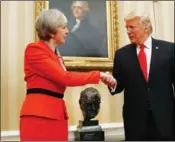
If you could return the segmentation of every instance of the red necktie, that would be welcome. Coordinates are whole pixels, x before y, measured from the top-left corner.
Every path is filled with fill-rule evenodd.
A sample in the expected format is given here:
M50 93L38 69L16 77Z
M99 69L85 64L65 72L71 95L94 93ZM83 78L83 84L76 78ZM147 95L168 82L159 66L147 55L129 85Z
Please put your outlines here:
M141 44L143 45L140 45L140 51L138 55L138 57L141 69L146 80L147 80L147 65L146 54L144 50L145 46L146 45Z

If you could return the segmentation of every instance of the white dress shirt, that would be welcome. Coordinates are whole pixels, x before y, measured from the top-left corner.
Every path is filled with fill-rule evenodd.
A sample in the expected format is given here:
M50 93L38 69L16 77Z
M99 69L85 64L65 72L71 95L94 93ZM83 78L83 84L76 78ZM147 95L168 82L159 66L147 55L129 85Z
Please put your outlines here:
M149 74L151 61L152 47L152 39L150 35L148 38L144 43L145 47L144 50L146 55L147 65L147 71L148 77L149 79ZM138 44L136 49L137 55L138 55L140 51L140 48ZM117 86L113 87L115 88L110 88L112 89L111 92L115 92L115 90Z
M80 24L80 20L76 19L76 23L72 29L71 32L73 32L78 28Z

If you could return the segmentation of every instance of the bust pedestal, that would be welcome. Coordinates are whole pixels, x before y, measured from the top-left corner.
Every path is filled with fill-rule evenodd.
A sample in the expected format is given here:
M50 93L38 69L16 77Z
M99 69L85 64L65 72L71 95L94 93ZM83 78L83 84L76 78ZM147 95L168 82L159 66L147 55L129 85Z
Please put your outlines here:
M77 131L74 132L75 137L75 141L103 141L105 140L104 133L104 132L99 124L98 120L91 120L87 121L79 121L79 125L77 127Z

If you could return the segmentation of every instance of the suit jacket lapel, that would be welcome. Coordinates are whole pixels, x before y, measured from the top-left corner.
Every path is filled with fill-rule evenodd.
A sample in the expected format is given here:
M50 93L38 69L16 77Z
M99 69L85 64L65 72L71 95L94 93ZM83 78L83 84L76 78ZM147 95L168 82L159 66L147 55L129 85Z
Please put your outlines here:
M50 57L55 60L57 61L58 59L57 55L51 50L51 49L44 41L40 40L39 42L38 40L38 44L42 46L43 50L45 50L48 54L49 52Z
M132 49L132 53L133 65L137 67L136 68L138 71L140 68L140 67L137 54L136 48L137 48L135 44L132 44L132 48L130 49Z
M158 54L157 55L159 47L159 46L157 42L157 39L156 41L153 37L152 40L152 52L151 57L150 68L148 82L150 82L153 75L153 71L155 66L156 66L156 62Z

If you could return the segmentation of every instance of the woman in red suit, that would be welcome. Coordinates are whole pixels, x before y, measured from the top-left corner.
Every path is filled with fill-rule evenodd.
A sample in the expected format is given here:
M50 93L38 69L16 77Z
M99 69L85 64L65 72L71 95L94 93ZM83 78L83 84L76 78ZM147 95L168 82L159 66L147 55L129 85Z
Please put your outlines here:
M57 140L68 141L68 117L65 103L63 99L65 90L67 86L80 86L88 84L95 84L99 83L100 79L108 78L109 83L113 81L112 76L108 76L104 73L98 71L94 71L83 73L66 71L62 58L59 53L55 54L55 47L60 44L63 44L68 33L67 25L67 20L63 13L55 9L51 9L42 12L36 22L36 31L40 40L37 42L28 44L25 51L24 60L24 64L25 78L27 90L27 94L21 109L20 116L20 139L25 141L34 140Z

